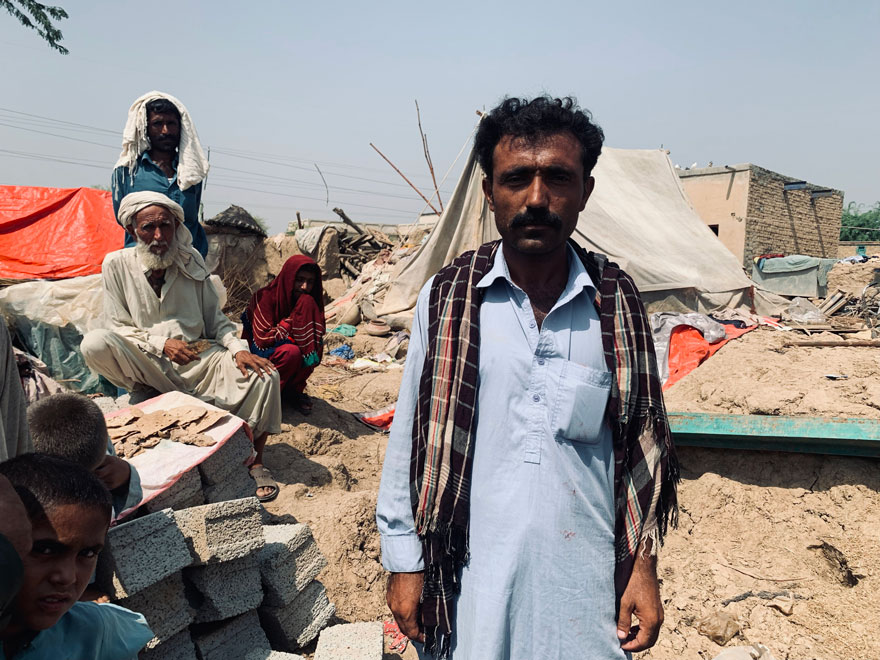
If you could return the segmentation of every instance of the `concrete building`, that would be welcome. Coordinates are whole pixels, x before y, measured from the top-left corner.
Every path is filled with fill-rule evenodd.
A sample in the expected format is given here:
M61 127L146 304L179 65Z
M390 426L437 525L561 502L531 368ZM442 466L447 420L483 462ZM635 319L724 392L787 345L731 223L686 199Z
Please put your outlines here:
M798 254L837 259L843 201L843 192L782 175L751 164L740 164L732 166L698 168L678 171L682 186L697 212L723 243L743 264L750 271L753 257L769 253Z

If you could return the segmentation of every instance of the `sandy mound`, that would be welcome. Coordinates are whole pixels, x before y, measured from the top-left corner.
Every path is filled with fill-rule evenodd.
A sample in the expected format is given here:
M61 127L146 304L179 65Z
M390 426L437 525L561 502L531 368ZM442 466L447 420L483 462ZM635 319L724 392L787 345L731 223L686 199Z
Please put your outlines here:
M805 335L761 327L725 345L714 356L674 385L666 393L666 405L669 410L685 412L706 412L746 414L793 415L880 418L880 348L866 347L783 347L783 342L806 339ZM824 333L811 337L815 339L843 340L841 336ZM826 375L846 375L847 379L831 380Z
M880 616L880 605L872 596L880 587L875 567L880 557L880 469L874 460L790 454L679 448L683 480L680 488L681 522L662 549L659 564L667 619L657 646L639 658L712 658L723 648L697 631L698 620L718 611L733 613L742 629L727 645L762 642L779 658L876 660L880 655L880 637L873 632L872 622ZM270 439L265 460L281 484L281 496L267 508L283 520L291 517L309 524L329 564L321 575L341 621L388 619L374 510L387 438L360 423L349 412L380 408L396 400L402 370L354 374L340 367L320 366L310 381L308 390L316 397L314 413L307 418L285 407L285 432ZM872 348L782 348L781 343L793 335L761 328L725 346L714 357L670 389L667 399L670 409L717 412L880 416L880 384ZM846 585L840 559L859 577L855 586ZM381 342L358 337L356 348L373 352ZM827 381L825 373L848 374L848 380ZM819 549L823 542L841 553ZM776 600L760 597L786 592Z

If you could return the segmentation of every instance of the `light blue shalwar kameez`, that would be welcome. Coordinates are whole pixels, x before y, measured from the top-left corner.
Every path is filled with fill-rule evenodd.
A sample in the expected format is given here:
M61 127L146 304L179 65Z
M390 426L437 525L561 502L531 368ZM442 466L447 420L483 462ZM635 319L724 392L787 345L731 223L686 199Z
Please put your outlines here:
M595 286L579 260L569 248L569 279L562 294L538 330L528 296L512 282L501 249L490 272L477 285L485 291L480 313L479 389L470 504L470 561L462 570L460 594L456 600L452 660L625 659L616 635L614 563L613 454L611 433L604 416L611 380L604 361L598 317L594 304ZM429 282L420 292L402 385L385 459L377 509L384 568L395 573L423 570L421 547L414 531L409 486L412 424L427 340Z

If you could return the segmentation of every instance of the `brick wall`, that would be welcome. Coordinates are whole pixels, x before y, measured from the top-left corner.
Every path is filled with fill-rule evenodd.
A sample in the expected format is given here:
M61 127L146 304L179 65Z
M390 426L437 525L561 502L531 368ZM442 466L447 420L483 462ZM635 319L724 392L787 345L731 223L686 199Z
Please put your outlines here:
M812 198L811 192L824 189L808 183L804 189L784 191L784 184L796 180L752 165L750 175L743 265L750 269L752 260L757 255L769 253L800 254L837 259L843 201L843 192L834 190L832 195Z

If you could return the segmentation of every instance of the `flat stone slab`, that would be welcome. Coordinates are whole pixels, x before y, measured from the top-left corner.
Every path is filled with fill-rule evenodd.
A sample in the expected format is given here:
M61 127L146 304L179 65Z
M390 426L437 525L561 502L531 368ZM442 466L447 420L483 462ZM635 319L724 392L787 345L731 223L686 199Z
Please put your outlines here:
M320 634L314 660L382 660L384 651L383 623L379 622L363 622L332 626L324 629Z

